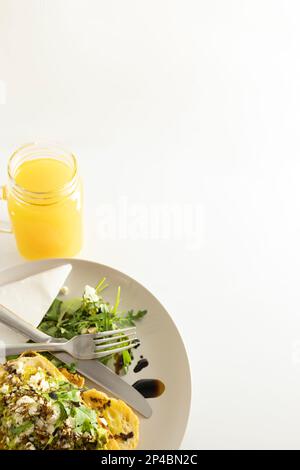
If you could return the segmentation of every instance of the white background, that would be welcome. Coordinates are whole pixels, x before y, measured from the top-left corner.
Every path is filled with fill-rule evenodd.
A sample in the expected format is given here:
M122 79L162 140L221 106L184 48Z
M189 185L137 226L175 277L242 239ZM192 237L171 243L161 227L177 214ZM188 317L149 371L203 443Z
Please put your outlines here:
M299 129L300 107L300 6L297 0L39 0L0 0L0 80L6 84L6 102L0 105L0 178L4 183L7 158L16 146L33 139L54 139L62 142L79 156L86 192L86 242L81 257L98 261L124 271L144 284L162 301L176 322L185 341L190 358L193 380L193 398L190 422L182 448L300 448L300 358L297 350L300 337L300 180L300 148ZM159 240L143 237L103 236L99 211L105 202L118 210L120 198L147 208L154 204L199 206L202 216L196 232L198 245L193 247L187 239L192 233ZM3 234L0 238L0 268L21 262L11 236Z

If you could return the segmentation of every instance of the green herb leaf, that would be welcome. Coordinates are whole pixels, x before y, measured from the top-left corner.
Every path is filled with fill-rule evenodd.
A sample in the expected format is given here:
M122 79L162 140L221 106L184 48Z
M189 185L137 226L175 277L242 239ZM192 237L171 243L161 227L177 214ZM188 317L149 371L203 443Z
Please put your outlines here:
M140 310L137 312L133 312L135 311L131 310L126 313L122 315L119 316L116 320L118 327L126 327L135 326L135 322L142 319L147 313L147 310Z
M123 366L126 372L128 369L128 368L132 361L131 356L129 352L130 351L123 351L122 354Z
M81 406L73 409L73 416L75 420L75 425L77 432L91 432L93 428L97 429L98 425L97 416L94 410L90 409L85 406Z
M80 398L80 391L76 389L74 389L67 391L57 392L57 396L59 401L69 401L73 403L80 403L81 399Z
M11 428L11 433L15 436L17 436L26 431L31 427L33 426L33 423L31 421L27 421L21 425Z
M56 298L48 310L45 316L45 320L50 320L57 321L60 313L60 309L62 304L62 301Z
M77 366L75 362L73 362L69 364L65 364L63 365L65 369L69 371L72 374L76 374L77 370Z

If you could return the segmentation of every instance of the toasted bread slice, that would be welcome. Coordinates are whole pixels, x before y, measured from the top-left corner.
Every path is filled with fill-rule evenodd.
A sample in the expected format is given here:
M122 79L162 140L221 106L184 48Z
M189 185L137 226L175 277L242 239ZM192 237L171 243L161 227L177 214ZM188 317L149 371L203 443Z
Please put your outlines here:
M139 438L139 420L137 416L123 401L113 398L109 398L106 394L95 389L91 389L82 392L81 396L86 405L98 412L99 421L99 425L106 428L109 433L109 438L105 448L108 450L119 450L136 449ZM18 364L18 367L23 366L25 374L33 375L39 368L46 370L48 374L57 379L63 380L67 380L79 388L83 388L85 379L78 374L72 374L66 369L59 369L47 359L43 356L34 352L28 351L15 360L9 361L10 365ZM0 364L0 385L5 379L6 371Z
M106 420L109 429L118 445L121 450L134 449L136 448L139 440L139 420L137 416L123 401L113 398L109 398L106 394L95 389L91 389L82 393L83 399L88 406L98 411L99 415Z

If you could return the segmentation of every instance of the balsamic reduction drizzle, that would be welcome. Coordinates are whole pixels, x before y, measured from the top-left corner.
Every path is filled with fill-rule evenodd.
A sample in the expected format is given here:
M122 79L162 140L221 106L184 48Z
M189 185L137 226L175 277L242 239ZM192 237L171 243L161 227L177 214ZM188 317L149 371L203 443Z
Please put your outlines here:
M165 386L164 383L157 379L141 379L134 383L133 387L146 398L154 398L158 397L163 394L165 390Z
M137 363L133 370L134 370L135 373L137 373L139 372L149 365L149 361L145 358L142 357Z

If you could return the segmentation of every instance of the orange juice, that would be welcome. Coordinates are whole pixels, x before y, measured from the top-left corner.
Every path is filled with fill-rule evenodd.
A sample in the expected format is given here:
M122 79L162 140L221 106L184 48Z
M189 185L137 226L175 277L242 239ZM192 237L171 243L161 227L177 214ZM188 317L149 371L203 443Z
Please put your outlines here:
M13 230L19 250L23 256L29 259L35 259L55 257L66 257L73 256L80 251L82 243L82 196L81 185L77 173L76 161L73 165L63 159L46 157L42 158L24 159L17 165L11 178L13 180L7 191L8 208Z
M29 160L24 162L16 169L16 173L14 177L17 184L26 190L33 192L52 192L62 187L72 180L72 167L61 161L49 158L39 158L37 159Z

